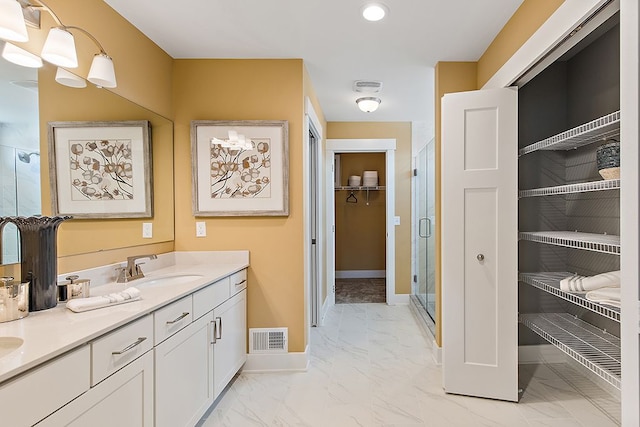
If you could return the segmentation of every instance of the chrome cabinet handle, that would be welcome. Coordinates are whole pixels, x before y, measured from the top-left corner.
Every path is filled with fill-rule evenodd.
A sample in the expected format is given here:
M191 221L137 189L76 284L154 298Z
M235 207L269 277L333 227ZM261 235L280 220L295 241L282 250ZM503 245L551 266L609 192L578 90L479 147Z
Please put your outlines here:
M173 324L183 319L191 313L188 312L183 312L182 314L175 319L170 321L167 321L166 324L169 325Z
M211 344L215 344L217 341L216 333L217 327L217 323L218 322L214 321L209 322L211 323L213 328L212 339Z
M147 339L147 337L139 337L137 341L127 346L121 350L112 352L112 355L120 355L125 353L129 351L137 346Z
M219 328L217 326L216 329L217 333L216 340L222 338L222 321L221 317L216 317L215 322L216 320L216 326L219 319L220 323L218 324L220 325Z
M485 258L483 254L478 254L477 257L476 257L479 262L480 262L484 261L484 257Z
M431 237L431 219L428 217L426 217L428 227L427 229L427 233L426 238Z
M235 283L234 287L235 285L236 287L245 283L246 283L247 280L245 279L240 282L238 283Z

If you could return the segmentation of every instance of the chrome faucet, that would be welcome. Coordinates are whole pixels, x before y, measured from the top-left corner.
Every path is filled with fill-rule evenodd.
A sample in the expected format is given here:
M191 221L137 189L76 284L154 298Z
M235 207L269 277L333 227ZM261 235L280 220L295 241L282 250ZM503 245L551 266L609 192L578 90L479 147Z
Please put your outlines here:
M127 257L127 263L126 267L119 267L115 269L118 271L117 283L125 283L129 281L145 277L141 268L140 269L140 265L145 263L136 263L136 260L146 258L153 260L153 259L157 259L157 255L153 254L147 255L140 255Z

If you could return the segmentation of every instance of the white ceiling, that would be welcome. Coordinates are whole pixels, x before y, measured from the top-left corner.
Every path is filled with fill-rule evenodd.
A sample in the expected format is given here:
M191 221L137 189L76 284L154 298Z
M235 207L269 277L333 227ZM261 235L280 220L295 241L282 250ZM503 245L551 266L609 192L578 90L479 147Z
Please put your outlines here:
M171 0L104 0L174 58L303 58L327 121L433 121L433 91L434 67L437 61L476 61L523 0L382 0L391 12L382 22L366 22L359 12L365 0L194 0L187 2ZM355 100L358 96L352 89L353 81L362 79L383 81L382 104L375 113L363 113L356 108Z

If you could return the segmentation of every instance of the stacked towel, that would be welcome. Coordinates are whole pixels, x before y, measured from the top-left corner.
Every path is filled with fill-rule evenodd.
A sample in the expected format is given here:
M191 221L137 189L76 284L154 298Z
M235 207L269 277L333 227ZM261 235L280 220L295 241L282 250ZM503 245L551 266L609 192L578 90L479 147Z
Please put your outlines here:
M620 288L620 271L612 271L610 272L604 273L593 276L583 276L575 275L561 280L560 285L561 290L568 292L575 292L582 293L603 288Z
M70 300L65 304L67 308L75 312L81 312L120 304L135 301L140 299L140 291L134 287L130 287L120 292L101 296L82 298L78 298Z
M620 288L600 288L602 289L593 290L586 293L585 298L590 301L608 305L620 308L621 305L620 300Z

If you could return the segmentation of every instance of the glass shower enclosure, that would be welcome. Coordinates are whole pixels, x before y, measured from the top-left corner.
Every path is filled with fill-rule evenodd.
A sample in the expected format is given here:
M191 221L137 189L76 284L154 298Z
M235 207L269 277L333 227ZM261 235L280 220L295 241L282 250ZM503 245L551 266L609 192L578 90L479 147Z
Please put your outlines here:
M431 139L426 146L419 151L416 164L416 203L417 233L415 237L416 247L416 280L414 284L414 296L420 308L426 312L428 326L433 330L436 315L435 310L435 224L435 140Z

